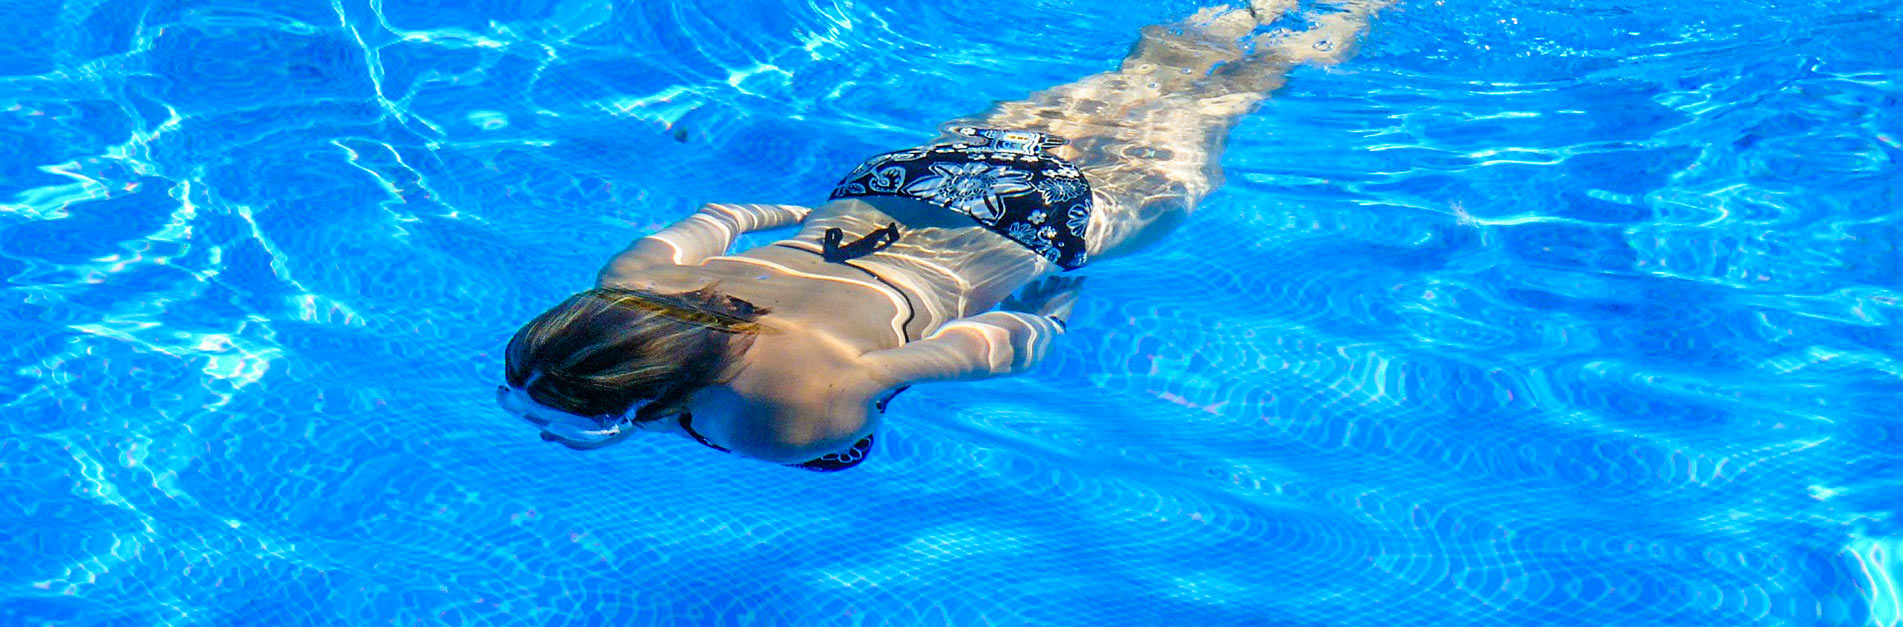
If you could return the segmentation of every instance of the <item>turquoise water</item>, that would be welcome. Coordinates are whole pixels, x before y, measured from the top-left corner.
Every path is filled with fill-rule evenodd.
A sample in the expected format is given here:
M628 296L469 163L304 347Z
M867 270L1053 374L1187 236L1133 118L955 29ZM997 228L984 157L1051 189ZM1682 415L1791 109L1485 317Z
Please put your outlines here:
M376 2L25 2L0 4L0 334L0 624L252 624L1867 625L1903 625L1903 332L1901 17L1878 2L1712 3L1414 1L1381 16L1358 58L1334 69L1306 68L1231 137L1226 184L1187 225L1148 254L1092 265L1086 299L1050 363L1022 378L916 387L893 404L871 460L851 472L823 476L727 457L684 440L644 440L585 454L550 445L491 405L503 344L519 323L588 283L609 254L706 201L814 203L860 158L928 139L937 122L1115 66L1141 27L1191 13L1201 2Z

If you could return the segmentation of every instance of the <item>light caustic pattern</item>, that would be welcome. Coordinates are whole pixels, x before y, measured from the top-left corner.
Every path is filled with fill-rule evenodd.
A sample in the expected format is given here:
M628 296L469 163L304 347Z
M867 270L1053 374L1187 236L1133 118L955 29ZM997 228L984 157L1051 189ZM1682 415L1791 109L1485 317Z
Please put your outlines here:
M919 387L896 400L871 462L829 477L741 461L681 442L643 441L588 455L547 446L487 404L514 325L580 287L626 241L707 201L813 203L859 158L930 138L935 123L1115 66L1142 26L1194 13L1200 2L550 2L27 2L0 8L0 267L8 354L0 398L0 624L360 624L386 621L503 624L1677 624L1902 625L1903 400L1898 160L1903 158L1897 18L1877 3L1673 8L1617 3L1411 2L1382 14L1358 57L1338 67L1302 69L1230 137L1226 186L1155 250L1091 267L1087 298L1050 365L1025 378ZM1325 5L1274 25L1298 30Z

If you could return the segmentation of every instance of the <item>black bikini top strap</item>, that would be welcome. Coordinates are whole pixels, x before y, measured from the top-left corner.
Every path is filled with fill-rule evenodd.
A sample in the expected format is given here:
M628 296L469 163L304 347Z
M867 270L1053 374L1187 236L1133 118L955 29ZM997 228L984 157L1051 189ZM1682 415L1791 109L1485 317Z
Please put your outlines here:
M848 244L840 245L844 237L843 230L835 227L827 229L822 240L822 256L825 261L838 263L866 256L887 248L898 241L900 236L896 223L889 223L886 227L874 231Z
M732 451L724 447L718 445L711 442L692 428L691 424L692 418L691 413L687 412L683 412L678 419L680 425L685 431L689 435L699 443L705 446L719 451L731 453Z
M910 384L896 388L875 402L875 408L880 413L885 413L888 404L897 396L911 387Z

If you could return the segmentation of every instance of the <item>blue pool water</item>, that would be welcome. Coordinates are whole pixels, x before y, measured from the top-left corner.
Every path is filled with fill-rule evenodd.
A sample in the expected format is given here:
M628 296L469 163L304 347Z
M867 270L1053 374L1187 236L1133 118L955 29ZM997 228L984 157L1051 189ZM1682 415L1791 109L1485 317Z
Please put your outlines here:
M1172 20L1208 3L1064 0L311 2L21 0L0 4L0 277L0 624L1523 625L1903 625L1903 176L1903 17L1876 0L1706 3L1414 0L1380 16L1359 57L1337 68L1304 68L1230 139L1226 184L1188 224L1148 254L1093 265L1085 302L1050 362L1022 378L922 386L895 401L871 461L851 472L821 475L749 462L669 438L583 454L547 444L491 404L503 344L519 323L585 285L609 254L706 201L814 203L861 157L928 139L935 123L1115 66L1142 25Z

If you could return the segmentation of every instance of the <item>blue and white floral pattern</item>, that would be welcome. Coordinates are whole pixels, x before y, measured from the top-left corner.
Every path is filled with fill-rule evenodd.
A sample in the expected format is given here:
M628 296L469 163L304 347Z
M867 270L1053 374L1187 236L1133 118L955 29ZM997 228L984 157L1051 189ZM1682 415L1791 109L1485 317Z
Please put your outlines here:
M897 193L905 182L907 173L906 168L895 166L881 168L867 181L866 186L869 191L885 194Z
M1091 192L1088 182L1074 165L1042 149L1066 143L1063 139L1034 132L962 128L957 131L973 139L968 143L941 144L884 154L866 161L839 183L830 196L835 199L869 196L896 196L918 199L970 217L987 229L1007 237L1069 271L1082 266L1087 260L1084 236L1091 212Z
M1028 175L1022 170L982 163L956 164L935 163L929 166L929 174L919 178L904 189L904 195L940 205L971 217L987 225L995 224L1005 211L1003 197L1021 195L1033 189Z
M1026 223L1012 223L1005 233L1007 237L1026 245L1038 254L1055 263L1059 262L1062 257L1062 251L1058 250L1051 235L1055 235L1055 230L1050 227L1039 228Z
M1066 179L1053 177L1041 179L1035 187L1047 205L1054 204L1070 200L1088 192L1089 186L1082 178Z
M869 161L859 165L837 185L831 195L832 198L852 197L864 195L867 191L867 186L861 181L865 176L871 173L875 164Z
M1067 228L1071 236L1081 238L1085 235L1090 215L1090 206L1087 199L1086 202L1073 206L1068 211Z
M920 159L931 153L927 148L914 148L886 154L878 161L912 161ZM868 161L868 165L874 161Z

